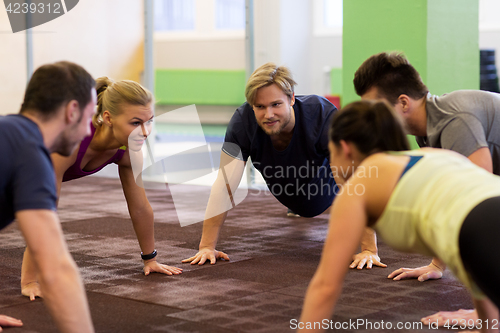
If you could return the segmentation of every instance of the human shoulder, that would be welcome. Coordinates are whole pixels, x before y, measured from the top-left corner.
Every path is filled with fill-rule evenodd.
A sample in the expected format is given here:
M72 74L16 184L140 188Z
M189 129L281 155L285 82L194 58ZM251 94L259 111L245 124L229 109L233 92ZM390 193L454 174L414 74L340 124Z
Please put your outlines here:
M296 102L304 108L307 109L315 109L319 110L322 109L327 112L330 112L337 109L335 105L334 105L327 99L321 96L315 95L299 95L295 97Z
M308 124L315 126L326 126L329 124L329 120L333 115L337 109L334 105L325 98L320 96L314 95L300 95L295 98L296 102L294 106L294 110L299 114L299 122L301 118Z
M28 118L20 114L11 114L4 116L0 116L0 128L2 129L1 133L5 133L9 132L12 133L27 132L31 132L36 135L42 136L37 124Z
M372 183L383 183L394 178L394 174L400 174L410 159L409 155L413 155L413 151L403 151L401 152L382 152L373 154L364 159L362 163L358 167L353 175L358 179L363 179L367 182Z
M253 115L253 109L251 105L247 102L245 102L245 103L238 107L235 111L233 115L233 117L239 117L243 118L248 117L249 114Z
M458 90L444 94L440 96L428 94L427 100L428 104L433 105L436 107L441 108L448 112L454 110L463 112L467 112L471 107L475 105L479 106L485 103L494 103L498 107L500 107L500 94L481 90Z
M126 149L122 157L116 164L121 167L132 168L131 158L129 149ZM138 152L133 155L137 157L135 158L140 158L142 164L142 152Z
M48 152L44 144L42 135L38 125L31 120L21 115L18 114L14 115L0 116L0 146L4 152L7 150L16 150L16 156L20 152L35 150L42 150L48 154Z
M244 104L237 108L232 116L230 121L228 125L226 134L237 136L241 135L248 130L252 131L258 126L256 121L254 112L251 106L246 102Z
M228 125L228 130L233 130L240 131L242 126L247 128L252 125L256 123L255 115L253 110L251 106L246 102L236 109L232 116Z

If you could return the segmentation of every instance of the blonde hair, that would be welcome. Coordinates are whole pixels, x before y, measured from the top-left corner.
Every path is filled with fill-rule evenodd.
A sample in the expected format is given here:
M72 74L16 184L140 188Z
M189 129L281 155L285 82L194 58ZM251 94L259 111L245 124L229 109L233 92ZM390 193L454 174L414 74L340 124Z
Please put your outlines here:
M92 120L95 127L102 125L102 116L104 111L108 110L112 116L116 116L120 114L119 106L124 104L145 106L155 101L152 93L137 82L126 80L115 82L107 77L101 77L96 80L96 90L98 99L97 104L97 111Z
M287 95L290 100L293 96L296 83L292 78L292 74L288 68L283 66L278 66L273 63L266 63L254 71L248 80L245 91L245 96L248 103L253 106L255 102L257 91L260 88L275 84Z

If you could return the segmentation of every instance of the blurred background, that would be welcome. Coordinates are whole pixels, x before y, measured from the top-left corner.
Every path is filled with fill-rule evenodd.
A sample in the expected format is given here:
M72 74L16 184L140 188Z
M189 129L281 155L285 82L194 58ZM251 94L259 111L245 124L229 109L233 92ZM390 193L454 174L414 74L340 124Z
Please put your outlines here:
M298 84L295 94L315 94L326 96L338 106L357 98L353 92L352 79L354 71L369 55L382 51L396 50L405 52L433 93L438 94L457 89L480 89L479 79L490 79L493 83L491 90L498 86L496 66L500 55L496 51L500 46L500 0L417 0L413 1L387 0L219 0L80 0L73 9L57 19L31 29L32 37L31 50L33 67L60 60L68 60L83 65L94 77L107 76L116 80L127 79L140 82L155 92L157 115L195 103L206 137L212 142L222 142L227 123L235 109L245 101L244 90L247 77L255 68L269 61L290 67ZM0 114L18 113L28 76L26 31L12 33L7 14L2 8L0 15ZM174 122L157 122L155 140L161 143L164 134L190 135L192 120L179 115ZM490 62L480 66L479 49L486 50L481 59ZM406 41L401 44L387 44L392 39ZM463 52L474 55L459 59ZM443 22L438 32L436 22ZM465 82L454 77L467 77ZM423 22L421 27L411 21ZM390 34L399 33L397 38Z

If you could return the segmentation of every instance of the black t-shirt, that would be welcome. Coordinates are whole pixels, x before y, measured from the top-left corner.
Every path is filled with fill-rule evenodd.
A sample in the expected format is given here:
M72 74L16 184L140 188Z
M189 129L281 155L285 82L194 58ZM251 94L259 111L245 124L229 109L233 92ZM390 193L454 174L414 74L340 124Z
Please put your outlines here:
M45 146L42 135L37 125L29 119L21 115L0 116L0 229L4 228L14 220L16 211L35 209L46 209L55 210L57 197L54 171L49 152Z
M250 156L254 166L263 176L272 194L284 205L299 215L306 217L312 217L322 213L331 205L337 191L336 185L332 175L329 163L328 138L328 132L331 118L337 108L327 100L315 94L305 96L296 96L293 108L295 112L295 124L294 131L291 141L285 150L279 151L274 148L270 138L258 125L252 108L247 102L236 110L228 126L222 150L227 154L240 160L247 161Z

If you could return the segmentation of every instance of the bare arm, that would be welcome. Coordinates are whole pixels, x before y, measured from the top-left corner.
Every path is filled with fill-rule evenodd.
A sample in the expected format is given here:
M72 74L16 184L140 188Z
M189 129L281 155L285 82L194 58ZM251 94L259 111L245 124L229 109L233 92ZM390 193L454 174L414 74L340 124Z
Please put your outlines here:
M350 262L352 255L355 251L361 239L367 223L367 218L364 200L362 196L352 195L344 195L347 193L343 193L335 200L330 217L330 226L318 268L308 288L301 317L300 322L304 324L308 322L320 322L325 319L329 320L333 311L336 301L341 292L342 284Z
M155 249L154 226L154 214L151 206L147 198L144 188L138 186L135 181L132 168L129 166L119 165L119 174L124 194L126 199L129 212L133 225L141 250L145 254L151 254ZM157 272L169 275L182 273L182 269L160 264L157 262L157 258L155 258L144 261L144 272L147 276L152 272Z
M72 155L67 157L56 153L51 154L51 157L54 168L56 180L57 195L59 199L61 186L64 174L76 161L79 149L75 149Z
M16 213L16 217L27 244L36 269L39 273L40 283L48 309L61 332L94 332L85 292L78 270L67 248L62 232L58 218L55 212L48 210L25 210Z
M353 256L353 260L349 267L352 268L362 269L365 265L367 269L371 269L373 265L383 267L387 267L387 265L381 262L378 254L377 239L375 231L371 227L366 227L363 233L361 241L361 252Z
M366 266L367 269L371 269L374 264L381 267L387 267L387 265L381 262L378 253L376 233L372 228L366 227L361 240L361 252L353 256L351 264L348 266L351 268L363 269ZM346 182L346 181L336 168L331 167L332 174L337 185L340 189Z
M152 208L145 194L145 190L137 185L133 177L133 173L131 167L119 166L119 174L123 190L132 222L141 250L145 255L153 252L155 248L154 231L154 216Z
M37 271L27 246L23 258L21 274L21 291L24 296L30 297L31 300L34 300L36 296L43 297L37 278ZM59 199L62 181L64 174L69 167L74 164L78 153L78 149L76 149L70 157L65 157L56 153L51 154L51 158L54 166L56 182L57 195Z
M488 332L498 332L499 309L487 298L481 300L473 299L475 307L477 310L478 317L481 321L482 327L480 331L484 333ZM488 325L485 324L488 323Z
M488 147L482 147L470 155L468 157L469 160L478 166L483 168L492 174L493 170L493 164L492 160L491 153Z
M203 230L198 253L193 257L183 260L183 262L190 262L193 264L204 264L208 259L214 265L217 258L222 258L229 260L228 256L221 252L215 250L221 228L227 216L227 213L234 205L232 197L240 182L245 168L245 162L231 157L223 152L221 158L219 172L216 180L212 187L210 196L207 207L203 224Z

